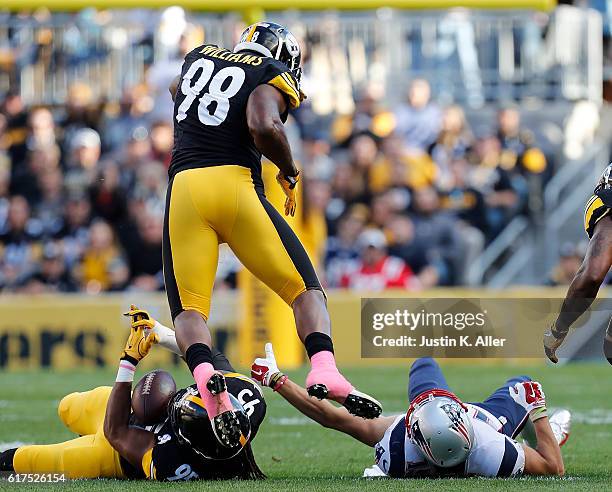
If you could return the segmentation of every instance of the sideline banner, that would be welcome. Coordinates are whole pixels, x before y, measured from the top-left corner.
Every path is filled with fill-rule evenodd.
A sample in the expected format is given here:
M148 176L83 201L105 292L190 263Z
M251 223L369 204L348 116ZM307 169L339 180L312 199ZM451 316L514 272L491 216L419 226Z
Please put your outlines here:
M165 295L160 293L143 295L125 294L92 296L82 295L0 296L0 370L40 368L61 369L88 367L115 367L128 335L129 320L121 314L127 311L131 302L149 311L154 317L167 326L172 326ZM229 299L225 296L217 296L218 316L211 319L211 329L217 335L227 333L227 328L235 327L235 320L222 315L234 311L225 307L229 301L234 307L235 303L233 294ZM159 367L163 368L182 363L179 357L163 349L154 349L142 364L144 368ZM233 344L228 341L226 350L231 358Z
M132 303L146 309L164 324L172 326L164 293L146 294L123 293L92 296L82 295L0 296L0 370L35 368L66 369L70 368L115 366L127 336L128 320L122 315ZM397 291L381 293L364 293L345 291L328 291L328 299L336 356L339 366L406 365L406 357L416 357L420 354L404 346L376 346L382 338L394 340L405 335L421 337L423 328L399 327L396 315L390 324L383 317L384 327L375 324L374 313L393 314L409 305L415 308L410 311L420 313L423 306L443 312L451 312L447 305L452 299L479 306L493 302L492 298L500 299L487 312L496 329L504 329L508 333L519 333L521 328L535 331L534 342L521 353L514 351L501 357L532 356L536 356L540 348L540 337L565 293L565 289L540 288L499 291L456 289L437 289L420 293ZM215 342L238 367L249 367L254 357L261 355L265 341L272 341L281 367L290 368L305 362L303 348L296 335L292 312L273 292L250 276L241 279L242 291L215 291L209 323ZM143 363L143 367L162 367L183 362L177 357L160 348L152 352ZM609 316L609 301L605 302L607 291L601 291L601 301L593 305L593 315ZM446 347L427 347L428 353L440 357L462 355L449 353ZM548 299L549 311L526 309L530 306L539 307L537 299ZM362 299L372 298L366 309L362 311ZM364 324L364 339L361 331L362 313L369 322ZM512 300L510 317L504 299ZM365 340L373 345L362 354ZM466 328L456 334L466 335ZM501 309L501 315L494 314L496 309ZM436 297L444 304L436 305Z

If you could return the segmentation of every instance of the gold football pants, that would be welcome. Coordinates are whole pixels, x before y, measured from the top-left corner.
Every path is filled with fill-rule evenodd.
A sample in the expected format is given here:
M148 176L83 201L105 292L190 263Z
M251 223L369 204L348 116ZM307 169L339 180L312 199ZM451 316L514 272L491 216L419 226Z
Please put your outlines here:
M13 459L13 465L16 473L64 473L69 478L124 478L119 456L106 439L103 432L103 425L107 403L112 387L99 387L87 392L76 392L68 395L61 400L58 409L59 417L69 430L82 436L62 443L45 445L29 445L18 448Z
M244 266L277 294L289 305L304 291L310 289L322 289L312 264L300 241L285 220L267 200L262 190L256 189L249 169L235 165L219 166L182 170L170 181L167 197L163 244L164 272L167 293L173 319L184 310L196 310L207 319L209 314L211 295L218 262L218 245L226 242Z

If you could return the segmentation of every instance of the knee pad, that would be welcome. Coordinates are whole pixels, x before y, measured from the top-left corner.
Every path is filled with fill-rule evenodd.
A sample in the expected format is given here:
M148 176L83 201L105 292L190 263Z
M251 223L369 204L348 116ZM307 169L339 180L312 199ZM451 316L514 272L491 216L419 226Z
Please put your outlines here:
M58 406L58 415L62 422L70 429L71 424L76 421L79 417L82 411L82 407L78 403L80 393L75 392L63 397Z

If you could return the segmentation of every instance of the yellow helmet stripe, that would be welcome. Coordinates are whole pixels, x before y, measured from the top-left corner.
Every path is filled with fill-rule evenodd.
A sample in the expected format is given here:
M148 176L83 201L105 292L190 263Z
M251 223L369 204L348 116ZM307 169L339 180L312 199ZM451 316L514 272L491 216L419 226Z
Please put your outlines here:
M193 402L205 409L206 408L204 404L202 399L198 396L192 395L190 395L186 397L186 400Z
M251 28L247 36L246 41L249 42L250 42L252 38L257 27L257 24L254 24Z

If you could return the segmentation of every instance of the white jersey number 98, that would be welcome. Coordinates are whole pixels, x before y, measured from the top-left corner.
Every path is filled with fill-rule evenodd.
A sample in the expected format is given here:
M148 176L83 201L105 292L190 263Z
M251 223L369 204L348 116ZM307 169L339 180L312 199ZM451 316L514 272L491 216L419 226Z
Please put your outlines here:
M180 88L185 97L178 109L176 117L178 122L185 119L188 111L196 99L200 98L198 109L198 118L202 124L210 126L218 126L225 120L230 108L230 99L237 94L244 82L246 74L242 68L233 66L223 68L213 76L215 66L213 61L201 58L195 61L189 68L183 77ZM201 96L201 92L210 80L208 91ZM194 81L193 78L201 68L201 73ZM227 83L228 78L232 81Z

